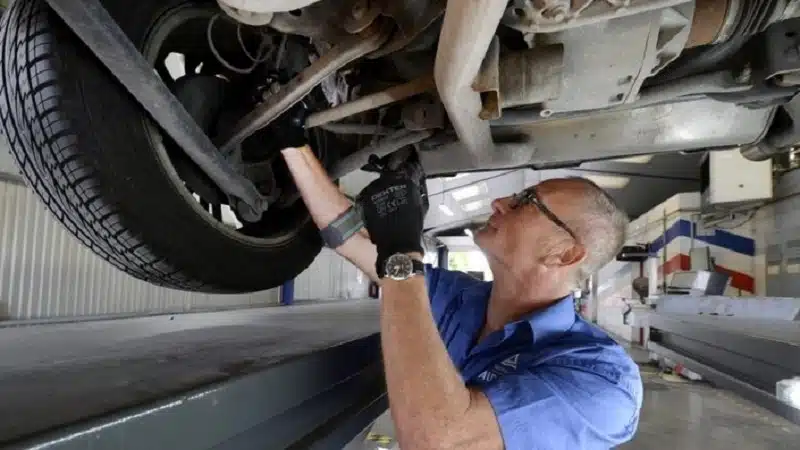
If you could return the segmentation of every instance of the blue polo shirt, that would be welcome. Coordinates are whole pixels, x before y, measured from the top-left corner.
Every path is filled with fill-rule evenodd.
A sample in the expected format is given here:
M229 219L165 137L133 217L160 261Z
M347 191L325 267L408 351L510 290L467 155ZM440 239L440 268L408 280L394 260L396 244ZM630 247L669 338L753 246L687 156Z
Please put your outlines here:
M507 325L474 345L483 327L492 283L479 281L463 273L427 267L426 280L434 318L449 355L468 386L478 387L485 393L494 409L507 450L528 449L606 449L630 440L636 431L642 399L642 385L638 367L621 347L604 332L585 321L575 313L572 296L568 297L519 321Z

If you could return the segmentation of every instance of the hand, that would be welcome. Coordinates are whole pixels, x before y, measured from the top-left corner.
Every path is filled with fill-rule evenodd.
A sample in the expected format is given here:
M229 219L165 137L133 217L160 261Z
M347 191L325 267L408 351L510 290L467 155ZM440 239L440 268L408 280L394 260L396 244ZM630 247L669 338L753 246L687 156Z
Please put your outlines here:
M278 147L282 150L288 148L299 148L308 145L307 131L305 128L305 122L309 112L308 108L303 102L299 102L284 113L276 120L279 130L275 138Z
M417 151L412 149L411 152L397 170L402 174L412 180L419 188L422 200L422 218L424 218L428 211L429 207L429 202L427 188L425 180L426 176Z
M384 173L364 189L359 196L359 201L363 209L365 225L371 241L376 245L378 256L376 263L378 275L382 275L382 266L386 259L394 253L423 253L422 242L422 233L425 208L420 187L418 183L401 173Z
M423 220L429 208L429 202L427 188L425 181L425 173L420 160L418 152L412 148L408 148L410 149L398 151L382 158L378 158L373 154L370 159L370 164L379 170L383 174L392 174L410 179L417 185L420 191L423 207L422 212Z

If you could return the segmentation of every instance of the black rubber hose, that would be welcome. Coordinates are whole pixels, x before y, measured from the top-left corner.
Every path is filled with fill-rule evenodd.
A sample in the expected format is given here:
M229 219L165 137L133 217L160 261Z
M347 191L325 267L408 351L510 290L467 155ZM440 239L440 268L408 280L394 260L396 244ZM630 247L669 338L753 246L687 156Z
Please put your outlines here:
M714 45L710 45L696 49L695 51L680 57L669 65L665 70L645 81L642 87L649 87L666 83L690 76L719 69L721 65L735 56L742 48L748 40L750 36L738 35L725 42Z

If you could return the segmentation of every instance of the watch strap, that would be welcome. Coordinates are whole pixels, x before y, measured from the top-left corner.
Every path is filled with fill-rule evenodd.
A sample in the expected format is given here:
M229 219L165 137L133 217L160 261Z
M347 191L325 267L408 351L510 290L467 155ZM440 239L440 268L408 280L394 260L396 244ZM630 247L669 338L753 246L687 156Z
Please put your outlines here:
M424 262L414 258L412 258L413 274L416 275L423 275L425 272L425 266Z
M352 205L324 228L319 231L325 245L329 248L334 249L339 247L362 228L364 224L360 209Z

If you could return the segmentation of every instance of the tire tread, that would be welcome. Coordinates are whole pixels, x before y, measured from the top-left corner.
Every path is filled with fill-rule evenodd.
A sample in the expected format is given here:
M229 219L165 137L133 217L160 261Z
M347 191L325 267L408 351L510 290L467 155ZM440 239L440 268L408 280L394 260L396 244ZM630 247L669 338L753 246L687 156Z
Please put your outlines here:
M0 66L2 70L2 86L0 90L0 119L13 156L29 185L51 212L76 238L109 263L133 276L155 284L188 290L215 291L215 287L193 279L172 266L166 257L159 256L138 236L122 226L124 221L116 204L111 203L96 188L97 172L80 151L76 134L59 108L59 81L52 67L56 58L52 50L53 35L47 20L48 12L40 1L15 1L4 15L0 27Z

